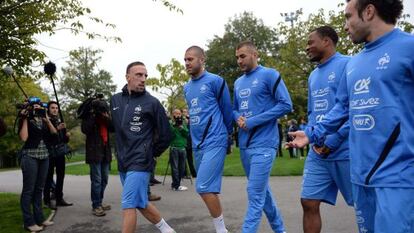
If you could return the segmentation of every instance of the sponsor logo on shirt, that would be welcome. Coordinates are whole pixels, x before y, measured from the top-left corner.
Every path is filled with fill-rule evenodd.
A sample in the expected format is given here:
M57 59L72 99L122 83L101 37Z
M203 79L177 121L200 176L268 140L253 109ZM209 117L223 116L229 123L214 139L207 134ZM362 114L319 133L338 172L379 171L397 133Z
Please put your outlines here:
M324 119L325 115L326 114L319 114L321 115L317 115L315 119L316 119L316 122L320 122Z
M362 114L358 115L354 115L352 121L353 125L356 130L363 131L367 131L373 129L375 126L375 121L374 117L368 114Z
M191 107L194 107L198 105L198 98L195 98L191 99Z
M250 96L251 92L252 91L248 88L246 89L244 89L240 90L239 95L240 98L246 98Z
M371 77L369 77L365 79L361 79L357 81L354 85L354 94L356 95L358 94L369 93L369 86L371 82Z
M320 97L325 96L329 94L329 87L325 87L327 88L324 88L312 91L312 96L315 97Z
M386 52L381 58L379 58L378 62L378 66L375 68L378 70L384 70L388 68L387 64L390 63L391 60L390 57Z
M198 125L200 122L200 117L198 116L192 116L194 117L190 117L190 124L193 125Z
M324 99L323 100L319 100L315 101L314 106L314 111L325 111L327 110L329 105L328 100Z
M240 105L240 109L248 109L248 100L243 100Z
M374 98L362 99L352 100L350 101L350 105L351 109L362 109L375 107L379 105L380 105L380 98L376 98L372 97Z

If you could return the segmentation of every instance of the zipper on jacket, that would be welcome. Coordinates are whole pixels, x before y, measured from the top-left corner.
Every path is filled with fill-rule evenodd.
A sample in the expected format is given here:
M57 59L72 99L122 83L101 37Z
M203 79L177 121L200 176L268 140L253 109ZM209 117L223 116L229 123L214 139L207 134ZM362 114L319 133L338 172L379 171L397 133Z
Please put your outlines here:
M398 123L395 127L391 135L390 136L387 140L383 149L379 157L374 166L370 171L365 181L365 185L368 185L371 178L376 171L379 167L385 160L394 144L400 133L400 123Z

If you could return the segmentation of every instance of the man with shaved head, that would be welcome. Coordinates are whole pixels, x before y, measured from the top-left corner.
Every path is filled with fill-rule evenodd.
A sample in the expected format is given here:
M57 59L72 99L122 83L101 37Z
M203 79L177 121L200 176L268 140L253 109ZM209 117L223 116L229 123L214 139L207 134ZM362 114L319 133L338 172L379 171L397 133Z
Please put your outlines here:
M222 77L208 72L204 69L205 55L204 50L197 46L192 46L186 50L184 59L187 72L192 78L184 87L185 98L188 105L190 117L190 130L192 141L192 146L195 158L197 171L196 190L200 195L207 207L213 219L216 233L227 233L223 218L220 200L218 195L221 190L221 181L229 135L232 135L232 128L231 107L229 91L226 82Z
M285 230L281 214L272 195L269 184L269 177L279 142L277 119L292 111L292 103L288 92L280 74L276 70L258 65L258 53L254 44L250 41L240 42L236 49L236 56L238 65L244 74L235 81L234 88L233 117L240 129L238 134L241 160L248 180L247 188L248 198L248 207L242 228L242 233L254 233L258 231L261 220L262 212L264 211L274 233L283 233Z
M172 113L172 117L170 127L172 134L172 140L170 143L170 156L169 160L171 167L172 182L171 186L172 190L177 191L186 191L187 187L181 185L181 180L183 177L185 172L186 154L186 149L188 133L188 130L183 120L181 110L179 109L174 109Z

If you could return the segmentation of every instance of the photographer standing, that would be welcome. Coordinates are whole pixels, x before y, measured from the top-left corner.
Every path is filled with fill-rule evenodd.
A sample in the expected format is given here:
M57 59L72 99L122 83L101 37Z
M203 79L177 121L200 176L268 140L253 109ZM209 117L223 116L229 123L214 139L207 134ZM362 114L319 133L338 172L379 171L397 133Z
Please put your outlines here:
M110 210L111 206L103 203L104 193L108 180L109 167L112 157L109 139L109 131L114 131L109 113L109 108L106 103L102 98L104 96L96 96L98 97L91 102L91 108L89 112L82 120L81 130L86 136L86 162L90 167L91 190L92 214L99 217L102 216L106 216L105 211Z
M181 111L179 109L175 109L172 114L173 116L171 123L172 140L170 144L170 156L169 160L171 165L172 177L173 182L172 183L171 188L176 191L185 191L189 188L180 185L181 180L184 176L186 164L186 151L187 139L189 132L185 124L183 124L183 120Z
M57 135L49 139L49 167L47 178L44 190L44 195L43 199L45 205L52 209L56 208L51 202L50 191L53 180L54 171L56 166L56 183L55 190L56 206L71 206L74 204L66 202L63 198L63 188L65 172L65 156L68 151L67 143L69 142L69 134L66 130L65 123L61 123L61 122L58 116L59 110L58 105L56 101L49 101L48 104L48 113L50 120L53 125L57 130Z
M24 228L32 232L37 232L43 230L44 226L48 226L53 224L53 222L45 221L42 208L42 195L48 170L49 159L48 158L49 154L47 148L48 141L47 138L58 132L50 121L45 109L41 106L40 99L36 97L32 97L28 99L29 104L24 109L20 111L19 132L20 139L25 142L21 152L21 166L23 177L23 187L20 201L24 224Z

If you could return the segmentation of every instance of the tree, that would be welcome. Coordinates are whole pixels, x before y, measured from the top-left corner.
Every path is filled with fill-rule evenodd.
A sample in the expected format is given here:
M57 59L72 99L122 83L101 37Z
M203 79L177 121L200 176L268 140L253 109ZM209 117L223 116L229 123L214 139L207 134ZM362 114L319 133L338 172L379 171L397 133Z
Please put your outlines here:
M59 93L64 96L64 101L62 102L66 115L65 120L69 120L67 123L69 128L71 128L77 124L75 121L76 117L76 111L80 104L89 97L93 97L97 94L103 94L107 99L116 91L116 85L113 83L111 74L107 71L98 69L98 64L101 59L102 58L98 55L103 51L80 47L78 50L74 50L70 52L69 61L67 61L67 67L62 68L63 75L60 84Z
M225 78L229 87L231 94L233 91L233 85L236 78L240 76L241 72L238 67L235 57L235 50L238 43L245 40L250 40L254 42L257 47L260 54L261 63L265 65L277 57L278 47L278 39L273 29L265 25L262 20L257 18L251 12L243 12L229 21L225 26L225 31L222 37L215 35L213 39L208 43L206 52L207 58L206 63L206 67L209 71L217 74Z
M108 40L120 41L120 37L111 37L92 32L85 31L84 26L83 19L104 25L106 27L115 28L115 25L107 23L96 17L90 16L91 10L83 6L82 1L78 0L50 0L46 1L32 0L19 1L15 0L8 0L4 1L0 1L0 26L1 30L0 37L0 66L7 64L13 66L17 74L27 74L34 73L30 66L35 62L44 62L45 54L35 47L38 42L33 36L42 33L47 33L51 35L60 30L68 30L75 34L84 33L88 38L93 39L99 37Z
M186 105L184 99L184 93L183 88L184 84L188 81L188 76L183 65L179 64L181 63L175 59L172 59L169 64L165 65L158 64L156 68L160 74L160 78L150 78L146 80L146 85L151 87L155 91L160 93L166 97L166 101L162 101L163 104L166 105L169 112L176 108L183 109Z

